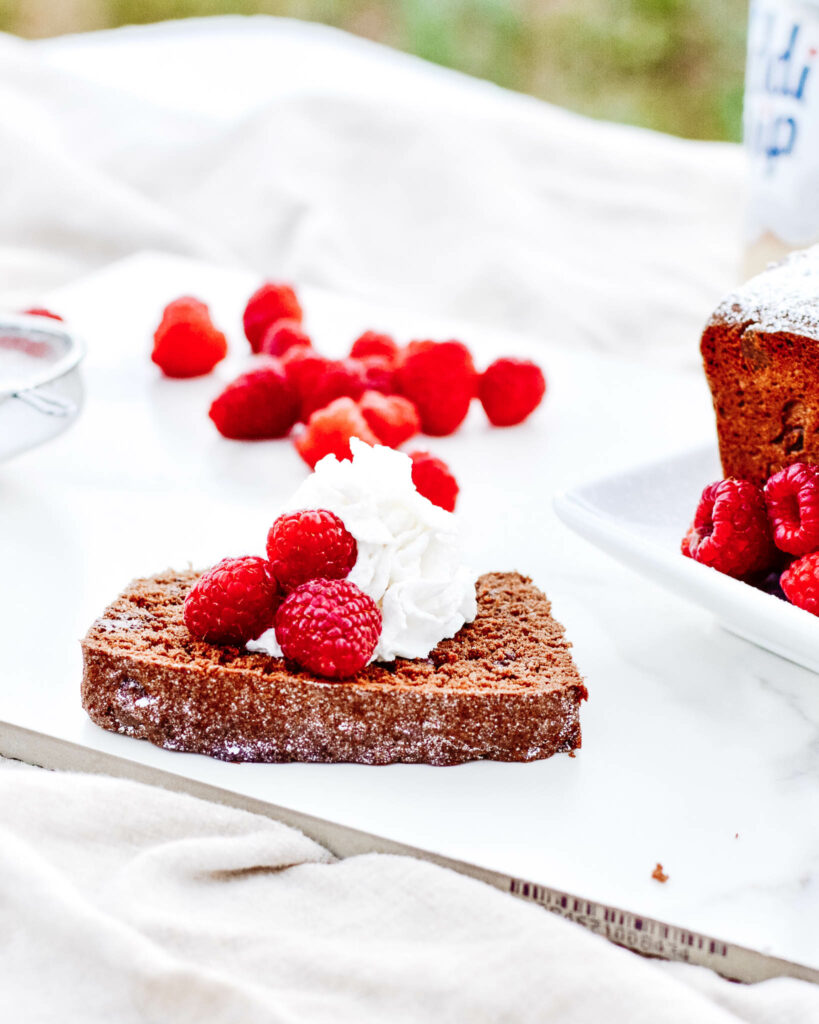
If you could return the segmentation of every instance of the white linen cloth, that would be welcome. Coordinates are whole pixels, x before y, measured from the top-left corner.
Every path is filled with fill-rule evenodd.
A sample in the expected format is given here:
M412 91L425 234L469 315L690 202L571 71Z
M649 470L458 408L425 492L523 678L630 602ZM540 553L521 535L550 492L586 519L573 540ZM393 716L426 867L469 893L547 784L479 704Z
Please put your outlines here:
M226 19L31 44L0 36L0 280L7 301L29 301L40 290L140 248L158 248L245 264L271 274L470 320L489 321L578 347L606 349L693 363L702 322L738 273L743 165L737 146L682 141L631 128L594 122L320 27L264 19Z
M69 1024L154 1024L233 1024L326 1022L360 1024L527 1022L710 1024L795 1022L816 1019L819 995L809 984L777 979L749 988L721 981L704 969L647 962L537 908L463 877L410 858L367 854L335 863L325 850L293 830L264 818L128 782L66 774L11 770L0 772L0 998L4 1020Z
M743 164L735 147L687 142L589 121L324 29L268 19L220 19L31 44L0 36L0 302L12 308L37 301L49 288L146 246L249 265L258 271L527 331L571 345L693 365L699 326L718 296L738 275ZM741 988L698 968L644 961L547 913L447 871L405 858L367 856L336 863L312 841L266 819L126 782L27 770L6 762L0 774L0 1004L4 1020L79 1022L397 1022L446 1021L773 1022L819 1020L819 989L787 979Z

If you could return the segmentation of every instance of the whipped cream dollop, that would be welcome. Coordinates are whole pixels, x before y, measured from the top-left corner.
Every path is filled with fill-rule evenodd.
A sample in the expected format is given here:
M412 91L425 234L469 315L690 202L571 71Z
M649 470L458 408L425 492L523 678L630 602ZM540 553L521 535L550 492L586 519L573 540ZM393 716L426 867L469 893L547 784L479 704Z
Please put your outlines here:
M352 460L339 460L330 455L318 462L313 473L299 488L283 512L322 508L337 514L358 544L357 560L347 578L361 588L380 608L383 621L381 635L371 661L391 661L397 658L425 658L442 639L449 638L476 615L475 575L463 563L457 518L419 494L412 483L410 457L395 450L351 440ZM247 645L249 650L282 656L272 628Z

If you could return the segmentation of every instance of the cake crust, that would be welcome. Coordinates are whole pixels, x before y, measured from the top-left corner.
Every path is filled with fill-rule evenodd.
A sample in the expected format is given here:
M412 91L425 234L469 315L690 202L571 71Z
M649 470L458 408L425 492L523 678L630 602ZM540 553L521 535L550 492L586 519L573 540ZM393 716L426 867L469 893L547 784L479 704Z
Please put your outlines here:
M105 729L147 740L166 749L202 753L227 761L392 763L407 762L449 765L477 759L531 761L580 747L579 705L589 694L574 664L563 628L552 616L549 600L527 578L515 573L491 573L477 581L478 615L453 638L437 645L428 658L370 665L349 681L322 680L284 660L234 647L219 647L193 639L182 620L183 599L199 574L169 571L150 578L134 580L91 627L83 641L82 703L92 720Z
M705 327L701 343L704 368L713 397L721 459L725 475L748 479L760 485L774 472L797 461L819 463L819 246L793 254L782 263L767 269L724 298Z

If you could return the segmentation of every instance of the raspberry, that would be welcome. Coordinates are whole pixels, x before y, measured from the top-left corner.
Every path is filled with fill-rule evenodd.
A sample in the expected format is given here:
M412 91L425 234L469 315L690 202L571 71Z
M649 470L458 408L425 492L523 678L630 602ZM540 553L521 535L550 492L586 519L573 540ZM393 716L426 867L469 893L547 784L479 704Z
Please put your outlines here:
M509 426L521 423L538 407L545 393L546 385L544 375L538 366L530 361L511 358L500 358L491 364L481 375L478 392L480 400L491 423L496 426Z
M411 401L401 396L383 394L378 391L367 390L359 400L358 405L366 421L381 443L392 448L396 448L420 431L420 421L417 410Z
M445 462L424 451L416 451L409 454L412 461L412 479L417 491L431 502L450 512L454 511L459 490L457 482Z
M314 351L303 346L296 346L286 352L281 361L284 371L299 397L300 406L314 389L317 382L326 372L332 361Z
M353 344L350 353L352 358L365 359L374 356L384 358L391 362L395 362L399 350L397 345L391 336L368 330L361 335Z
M23 315L46 317L52 319L62 322L64 318L61 316L45 308L32 308L23 311Z
M298 321L289 319L275 321L265 332L260 345L260 352L275 357L281 356L295 346L305 346L311 349L312 345L310 337L302 328Z
M304 384L301 394L301 418L306 422L314 411L324 408L337 398L346 397L357 399L362 395L366 387L363 366L355 360L325 360L325 364L320 372L307 378L302 378Z
M226 387L211 405L209 414L220 433L227 438L246 440L285 437L298 418L299 404L297 394L278 364L272 362L241 375Z
M281 601L278 585L265 559L254 556L226 558L200 576L186 597L183 612L184 622L193 636L208 643L240 646L257 637L273 625L277 609Z
M353 675L370 661L381 633L382 617L377 605L356 585L346 580L315 579L301 584L286 597L278 610L275 627L277 639L284 655L310 671L329 678L343 678Z
M288 285L266 282L249 299L243 315L244 330L254 352L259 352L264 335L271 325L283 319L295 320L299 324L303 318L303 312L293 288Z
M438 342L428 341L414 341L402 352L396 371L397 390L415 403L421 419L422 429L427 434L441 436L453 433L466 417L476 388L477 378L472 358L467 348L457 341Z
M693 524L685 534L681 543L681 553L687 557L693 558L691 551L691 545L697 534Z
M819 552L811 552L794 561L782 574L780 578L780 584L788 601L797 606L815 615L819 615Z
M365 390L377 391L387 395L396 394L394 363L383 357L373 356L349 361L357 364L364 381Z
M805 463L796 463L781 470L771 477L765 485L764 494L776 546L789 554L802 555L819 548L819 468Z
M310 510L281 515L270 528L267 539L267 555L274 574L285 591L314 578L345 579L356 562L358 550L356 540L347 530L339 517L328 510Z
M174 300L165 307L161 321L154 334L154 344L151 358L161 369L165 375L174 378L185 378L199 376L209 373L227 354L227 342L224 334L213 325L207 305L194 298L186 296Z
M694 521L683 542L683 553L687 542L689 556L697 561L733 577L742 578L768 568L774 560L775 554L761 490L748 481L732 478L714 482L705 488L696 511Z
M351 459L350 438L356 437L373 446L379 443L377 436L371 430L353 398L343 397L337 399L324 408L313 413L303 433L296 438L295 445L303 459L313 468L319 460L329 454L333 454L339 459Z

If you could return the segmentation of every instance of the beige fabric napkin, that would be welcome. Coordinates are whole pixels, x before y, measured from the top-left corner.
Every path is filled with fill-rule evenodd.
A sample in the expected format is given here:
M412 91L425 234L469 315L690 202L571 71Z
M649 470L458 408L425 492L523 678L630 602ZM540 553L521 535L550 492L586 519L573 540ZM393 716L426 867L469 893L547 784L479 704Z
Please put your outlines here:
M747 1021L758 1024L819 1019L819 989L804 983L777 980L749 988L725 983L696 968L662 969L542 910L440 868L407 858L367 854L339 862L298 832L262 817L123 781L9 768L0 772L0 1006L5 1020L86 1024L320 1022L416 1024L423 1022L525 1022L713 1024Z
M741 244L742 160L737 146L688 142L632 128L595 122L328 30L267 19L218 21L131 31L34 46L0 36L0 288L14 301L37 301L37 292L141 248L158 248L252 266L258 271L542 337L570 347L603 350L693 366L697 357L693 342L720 294L736 281Z

